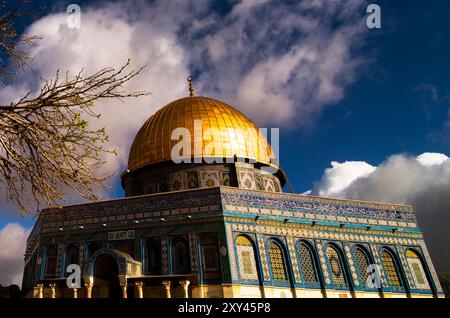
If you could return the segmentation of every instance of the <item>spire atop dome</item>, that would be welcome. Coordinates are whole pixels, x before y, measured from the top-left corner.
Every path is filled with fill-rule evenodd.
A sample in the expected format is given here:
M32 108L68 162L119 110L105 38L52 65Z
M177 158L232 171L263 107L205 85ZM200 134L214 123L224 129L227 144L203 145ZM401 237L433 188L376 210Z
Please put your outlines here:
M196 96L195 95L195 93L192 81L193 81L193 79L192 75L189 75L187 79L188 83L189 83L189 87L190 97Z

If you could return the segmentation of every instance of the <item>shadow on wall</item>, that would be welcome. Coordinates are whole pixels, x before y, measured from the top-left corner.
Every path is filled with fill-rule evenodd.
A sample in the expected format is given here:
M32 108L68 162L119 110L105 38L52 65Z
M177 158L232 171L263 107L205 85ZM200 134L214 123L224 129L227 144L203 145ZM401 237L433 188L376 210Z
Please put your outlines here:
M21 291L18 285L11 285L7 287L4 287L0 285L0 298L21 298L22 296Z

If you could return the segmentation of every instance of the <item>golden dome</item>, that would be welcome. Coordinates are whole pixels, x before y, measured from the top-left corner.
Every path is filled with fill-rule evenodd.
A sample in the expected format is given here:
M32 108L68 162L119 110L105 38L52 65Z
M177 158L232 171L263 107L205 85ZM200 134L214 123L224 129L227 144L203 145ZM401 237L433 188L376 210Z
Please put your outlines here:
M266 139L259 131L256 125L247 117L231 106L211 98L194 96L179 99L170 103L159 110L146 121L137 134L131 147L128 166L130 172L148 165L164 161L172 160L171 155L173 146L181 141L171 139L173 130L180 127L188 129L191 136L191 157L197 157L194 147L194 138L199 135L194 126L194 120L201 120L202 134L208 131L212 133L200 139L202 144L202 152L207 148L211 155L206 157L221 158L227 158L238 157L252 159L264 164L270 164L270 159L272 155L272 150Z

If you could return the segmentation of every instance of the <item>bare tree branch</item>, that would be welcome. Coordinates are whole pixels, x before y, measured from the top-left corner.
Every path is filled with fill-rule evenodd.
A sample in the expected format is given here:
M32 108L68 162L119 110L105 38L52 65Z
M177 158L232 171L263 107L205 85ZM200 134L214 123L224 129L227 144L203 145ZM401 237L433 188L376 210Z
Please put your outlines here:
M122 99L147 95L147 92L133 92L129 93L122 91L123 85L141 72L145 66L135 71L129 70L130 60L119 69L106 68L85 77L82 71L72 78L67 74L61 78L58 70L54 80L44 80L44 85L36 97L31 98L29 93L18 101L7 105L0 105L0 181L4 184L8 199L17 204L23 212L27 212L30 200L23 196L24 191L32 194L31 202L36 204L39 209L42 205L54 206L65 197L60 185L64 185L75 191L84 198L94 200L96 197L92 187L103 184L108 175L98 176L94 172L105 163L101 158L107 153L115 153L115 151L105 148L108 137L104 129L90 129L89 120L101 117L94 110L94 103L106 99Z

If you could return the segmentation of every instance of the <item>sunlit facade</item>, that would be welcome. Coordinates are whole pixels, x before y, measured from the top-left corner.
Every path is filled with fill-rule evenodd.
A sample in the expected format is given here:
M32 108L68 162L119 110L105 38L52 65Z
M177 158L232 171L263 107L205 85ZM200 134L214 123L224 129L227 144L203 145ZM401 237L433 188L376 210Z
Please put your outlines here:
M174 101L153 114L138 132L131 148L128 169L120 178L127 197L119 199L45 210L41 213L27 242L23 288L29 297L135 298L174 297L331 297L444 297L412 207L393 204L325 198L282 192L287 179L264 135L259 133L255 124L243 114L227 104L210 98L191 96ZM186 129L193 141L189 148L177 153L183 162L173 162L173 150L180 140L174 130L181 127ZM66 282L68 264L78 264L82 269L81 287L68 289Z

